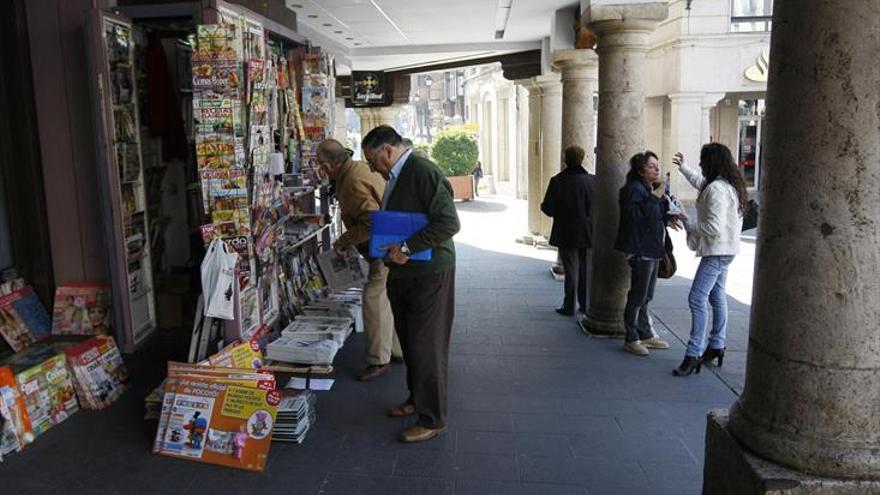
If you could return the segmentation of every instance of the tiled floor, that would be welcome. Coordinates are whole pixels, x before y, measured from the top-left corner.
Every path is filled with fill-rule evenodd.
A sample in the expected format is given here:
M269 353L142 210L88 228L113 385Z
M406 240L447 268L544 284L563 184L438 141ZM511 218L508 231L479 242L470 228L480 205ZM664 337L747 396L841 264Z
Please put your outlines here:
M339 355L334 390L319 393L317 423L303 445L273 444L266 473L254 474L152 455L149 448L156 423L142 420L142 398L161 378L165 349L185 346L186 336L166 335L132 364L136 386L108 411L79 413L0 465L0 492L21 495L51 491L78 494L345 494L565 495L572 494L697 494L701 488L705 413L709 408L729 406L741 384L744 359L730 359L720 377L713 370L683 379L670 375L682 355L689 322L686 297L690 281L682 277L660 283L655 304L658 328L673 346L643 359L622 353L620 340L591 339L580 332L573 318L564 318L551 311L561 300L561 284L550 279L547 270L554 253L512 244L512 219L521 213L521 202L488 199L459 206L465 229L458 237L457 308L450 363L450 431L443 437L423 444L403 445L394 438L408 421L385 417L383 409L405 397L403 365L395 365L392 374L374 383L359 383L351 377L361 367L362 337L354 336ZM744 349L749 307L732 300L731 348Z

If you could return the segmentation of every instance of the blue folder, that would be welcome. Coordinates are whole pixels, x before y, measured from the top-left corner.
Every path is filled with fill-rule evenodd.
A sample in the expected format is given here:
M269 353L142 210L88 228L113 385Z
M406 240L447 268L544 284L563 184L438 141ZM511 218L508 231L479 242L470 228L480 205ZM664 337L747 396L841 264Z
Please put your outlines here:
M379 250L381 246L403 242L417 233L429 224L428 216L423 213L376 210L371 212L371 234L369 248L370 257L384 259L387 255L387 251ZM430 261L432 256L432 250L428 249L410 255L410 260L419 261Z

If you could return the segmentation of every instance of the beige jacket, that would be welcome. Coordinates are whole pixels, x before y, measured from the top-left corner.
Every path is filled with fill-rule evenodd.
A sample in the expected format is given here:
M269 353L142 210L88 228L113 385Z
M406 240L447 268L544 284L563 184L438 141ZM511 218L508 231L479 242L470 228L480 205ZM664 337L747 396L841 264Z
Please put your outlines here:
M739 200L736 189L725 180L719 178L707 185L701 171L682 164L680 171L697 190L701 191L696 202L697 220L690 218L685 224L688 246L695 251L698 257L708 256L735 255L740 252L740 236L743 218L739 210Z
M341 217L346 230L339 238L337 242L339 246L344 247L355 245L363 254L370 238L370 212L380 208L385 188L385 181L379 174L372 172L367 164L349 159L343 166L336 183L336 196L339 203Z

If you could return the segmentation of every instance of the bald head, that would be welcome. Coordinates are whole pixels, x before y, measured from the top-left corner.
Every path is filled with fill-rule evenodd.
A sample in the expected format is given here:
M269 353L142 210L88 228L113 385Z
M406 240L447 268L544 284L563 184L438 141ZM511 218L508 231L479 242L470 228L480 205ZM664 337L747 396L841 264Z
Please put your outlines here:
M339 141L332 139L327 139L319 144L317 151L317 161L322 170L329 178L333 180L337 179L341 168L351 156L348 151Z

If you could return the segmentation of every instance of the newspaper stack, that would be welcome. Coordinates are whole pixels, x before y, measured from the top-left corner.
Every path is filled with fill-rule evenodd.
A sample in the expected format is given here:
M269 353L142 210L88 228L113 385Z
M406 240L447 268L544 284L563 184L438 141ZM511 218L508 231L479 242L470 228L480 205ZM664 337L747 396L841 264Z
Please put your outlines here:
M341 316L351 318L354 322L354 326L355 332L360 333L364 331L363 325L362 304L362 291L358 290L348 290L343 292L330 294L329 296L306 306L303 311L305 316Z
M298 363L314 365L328 365L332 363L339 349L339 345L335 340L327 339L309 341L288 335L283 335L266 346L266 357L271 360L292 363Z
M326 316L299 316L284 329L280 334L284 336L289 336L306 341L315 341L319 340L330 339L334 341L338 344L339 348L343 347L345 341L350 334L353 322L351 318L346 317Z
M306 435L316 418L315 403L316 403L315 394L308 390L302 391L285 391L285 395L279 405L275 427L273 434L273 440L287 442L302 443L305 439Z
M106 336L97 336L65 350L67 356L69 367L73 375L73 381L82 409L98 410L106 408L121 396L128 386L128 375L120 353L112 337Z

